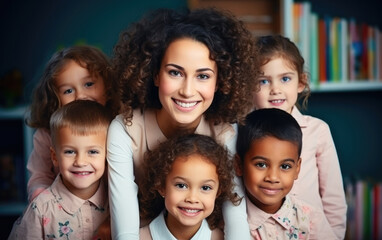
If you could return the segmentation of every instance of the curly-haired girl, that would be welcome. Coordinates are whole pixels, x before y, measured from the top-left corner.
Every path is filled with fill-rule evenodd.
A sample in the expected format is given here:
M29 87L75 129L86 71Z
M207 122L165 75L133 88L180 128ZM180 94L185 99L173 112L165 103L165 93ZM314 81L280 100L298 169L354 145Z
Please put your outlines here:
M82 45L80 46L72 46L56 52L47 63L40 81L34 90L34 94L30 108L30 115L26 121L29 126L37 129L33 137L33 149L28 161L27 166L30 176L28 184L28 198L30 202L33 199L40 193L52 184L58 173L58 169L54 167L51 160L50 149L52 145L49 130L49 121L52 114L59 108L64 105L77 99L85 99L92 100L105 105L116 115L118 107L114 92L114 81L112 76L111 65L107 56L100 49L90 46Z
M139 21L122 33L116 46L112 60L120 86L120 92L122 113L111 123L108 135L109 191L110 195L112 235L114 239L139 239L139 211L137 195L138 187L141 187L143 154L155 148L158 144L180 133L197 133L213 137L220 143L225 145L234 153L236 137L236 123L242 121L252 107L253 92L257 71L255 60L256 54L251 34L233 15L213 9L199 9L184 14L171 10L158 10ZM223 208L225 227L225 238L230 239L249 239L249 229L246 222L245 204L241 203L237 208L228 201Z
M181 235L183 239L223 239L223 233L217 228L222 218L222 205L224 201L228 200L235 204L241 200L233 192L233 184L232 163L229 159L228 151L211 137L197 134L193 134L171 139L162 143L155 149L147 154L144 161L144 178L139 193L141 216L148 219L154 219L149 225L140 229L140 239L169 239L174 237L179 240Z

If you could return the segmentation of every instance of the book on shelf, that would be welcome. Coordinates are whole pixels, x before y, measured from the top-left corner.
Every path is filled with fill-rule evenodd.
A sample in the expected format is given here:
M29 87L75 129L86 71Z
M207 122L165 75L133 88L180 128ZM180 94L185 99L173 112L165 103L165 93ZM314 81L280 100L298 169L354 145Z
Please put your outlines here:
M353 182L345 181L346 200L348 205L347 222L347 228L346 239L382 239L382 183L378 182L362 180L357 180Z
M291 40L295 43L304 59L306 63L306 68L310 73L312 85L319 85L320 83L333 82L344 83L352 81L378 81L382 82L382 34L379 28L364 23L358 22L354 19L347 19L336 16L320 15L311 11L312 7L310 2L294 2L292 10L293 24L293 36Z

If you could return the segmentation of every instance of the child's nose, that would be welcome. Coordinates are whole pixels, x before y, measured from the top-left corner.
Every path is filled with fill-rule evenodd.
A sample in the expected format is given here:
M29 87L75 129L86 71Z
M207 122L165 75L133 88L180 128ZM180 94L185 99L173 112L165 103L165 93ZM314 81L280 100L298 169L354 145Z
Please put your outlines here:
M198 195L196 191L197 190L189 190L187 195L185 201L191 203L197 203L198 201Z
M276 83L271 83L271 90L270 92L272 95L281 93L281 91L280 86Z
M77 90L76 93L76 100L87 100L91 99L89 97L85 92L86 91L81 90Z
M270 168L269 168L266 175L265 180L266 181L273 183L278 183L279 181L278 169Z
M87 162L85 156L79 155L76 158L75 163L74 161L74 166L81 167L83 167L87 165Z

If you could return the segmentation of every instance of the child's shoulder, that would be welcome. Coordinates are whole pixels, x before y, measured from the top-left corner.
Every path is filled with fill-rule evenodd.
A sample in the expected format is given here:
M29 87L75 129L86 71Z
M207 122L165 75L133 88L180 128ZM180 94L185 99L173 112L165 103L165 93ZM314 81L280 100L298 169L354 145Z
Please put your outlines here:
M224 235L223 231L219 228L216 228L212 230L211 233L211 240L220 240L224 239Z
M30 208L34 210L36 209L40 214L43 214L49 210L53 205L52 201L53 202L57 201L56 200L51 190L51 187L49 187L46 189L37 196L36 197L33 201L29 203L28 208Z
M293 110L292 111L292 116L294 117L301 127L312 127L316 128L318 127L329 128L328 124L323 120L319 118L309 115L301 113L299 110L295 109Z
M311 217L321 213L323 214L323 210L317 207L316 207L309 203L301 199L295 197L291 195L288 195L288 196L290 200L291 204L295 210L297 214L298 215L303 218L307 216L310 220Z
M140 228L139 232L140 238L142 240L151 240L152 238L149 227L149 225L147 225L145 226L141 228Z

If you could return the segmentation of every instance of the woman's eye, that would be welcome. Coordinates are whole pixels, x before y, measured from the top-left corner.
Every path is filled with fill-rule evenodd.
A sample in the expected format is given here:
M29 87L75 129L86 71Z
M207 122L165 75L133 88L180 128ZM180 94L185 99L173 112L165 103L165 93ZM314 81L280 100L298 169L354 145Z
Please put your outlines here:
M179 71L174 70L170 70L169 73L171 76L175 76L179 77L182 76L181 72Z
M85 82L85 87L90 87L94 85L94 82L87 82L86 84Z
M289 77L284 76L286 77L282 77L281 81L283 82L287 82L291 80L291 78Z
M211 78L208 76L210 75L205 74L202 74L198 75L198 78L204 80Z
M68 89L63 92L65 94L71 94L73 91L73 89Z

